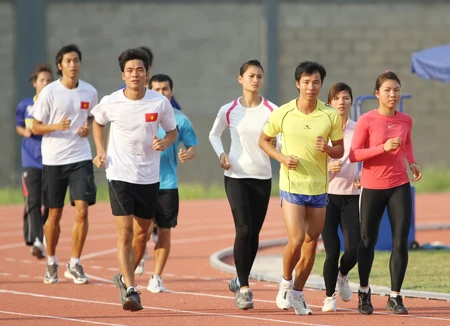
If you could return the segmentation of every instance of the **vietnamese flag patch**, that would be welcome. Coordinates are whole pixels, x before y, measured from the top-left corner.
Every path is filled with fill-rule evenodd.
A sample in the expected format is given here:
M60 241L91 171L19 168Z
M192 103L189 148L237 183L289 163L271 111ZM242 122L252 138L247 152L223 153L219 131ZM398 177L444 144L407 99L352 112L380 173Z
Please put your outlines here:
M82 101L80 105L80 108L83 109L89 109L90 102L86 102Z
M158 117L158 113L146 113L145 116L145 121L148 122L152 122L156 121Z

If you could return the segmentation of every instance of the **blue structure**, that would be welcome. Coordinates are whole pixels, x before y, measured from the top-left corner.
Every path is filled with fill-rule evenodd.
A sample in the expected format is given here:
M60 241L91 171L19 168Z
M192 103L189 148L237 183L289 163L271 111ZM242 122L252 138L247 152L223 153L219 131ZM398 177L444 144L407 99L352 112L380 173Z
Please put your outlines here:
M411 63L411 72L415 73L421 78L427 80L436 80L441 81L446 83L450 83L450 44L448 44L423 50L412 54Z

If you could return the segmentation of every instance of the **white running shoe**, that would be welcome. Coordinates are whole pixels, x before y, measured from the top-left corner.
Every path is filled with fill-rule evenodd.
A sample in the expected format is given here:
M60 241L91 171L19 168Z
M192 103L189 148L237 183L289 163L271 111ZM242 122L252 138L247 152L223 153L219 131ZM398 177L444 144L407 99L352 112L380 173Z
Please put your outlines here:
M304 297L303 292L297 291L293 291L291 299L291 303L293 308L294 308L297 315L312 315L312 310L308 308Z
M276 304L279 309L286 310L290 309L292 305L291 302L291 293L293 285L292 279L291 281L287 281L282 278L279 285L279 290L276 299Z
M336 311L337 303L337 292L336 292L330 297L326 297L323 302L324 304L322 308L322 311L325 312L329 312L333 311L334 312Z
M138 266L136 267L135 272L136 275L142 275L144 273L145 267L145 260L143 257L140 262Z
M150 279L148 285L147 290L153 293L157 293L166 292L166 288L164 287L162 279L160 275L153 275Z
M338 293L340 298L345 302L351 301L352 297L352 292L350 286L348 282L348 275L347 275L343 278L342 278L338 275L337 283L338 287Z

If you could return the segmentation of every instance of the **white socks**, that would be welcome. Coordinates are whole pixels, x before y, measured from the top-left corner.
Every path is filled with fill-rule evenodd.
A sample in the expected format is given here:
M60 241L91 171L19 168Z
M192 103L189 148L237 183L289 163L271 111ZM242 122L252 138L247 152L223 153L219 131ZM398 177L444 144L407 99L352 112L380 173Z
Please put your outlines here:
M80 258L75 258L71 257L70 260L69 265L70 263L70 268L73 268L71 269L75 268L75 265L80 264Z
M56 256L56 255L52 256L48 256L48 265L57 264L58 262Z
M369 288L369 286L365 287L361 287L360 285L359 291L363 293L369 293L370 286Z

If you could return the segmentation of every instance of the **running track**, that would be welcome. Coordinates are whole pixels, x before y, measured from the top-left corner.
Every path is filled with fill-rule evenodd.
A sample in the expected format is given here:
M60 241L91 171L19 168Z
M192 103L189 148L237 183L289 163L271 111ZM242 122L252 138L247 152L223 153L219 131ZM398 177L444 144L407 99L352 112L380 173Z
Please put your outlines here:
M57 251L60 283L48 285L43 283L46 262L33 260L23 243L22 236L21 206L0 206L2 225L0 232L0 325L182 325L186 326L201 325L290 325L382 325L450 325L450 302L406 298L405 303L410 310L409 316L393 316L384 310L386 297L372 296L375 312L372 316L362 316L356 311L357 301L356 294L350 303L339 302L339 310L335 313L321 313L324 291L305 290L307 301L315 314L311 316L296 316L293 310L283 311L277 309L274 302L278 285L253 280L251 284L255 298L255 310L241 311L235 307L232 294L226 285L231 276L211 268L208 257L216 251L233 245L234 229L227 202L222 200L217 201L185 201L181 203L179 224L173 233L172 253L165 269L164 282L170 293L152 294L145 289L153 264L149 259L144 275L136 277L140 288L144 310L134 313L123 311L118 299L118 292L110 278L118 271L115 253L115 226L107 203L97 204L90 209L90 228L82 259L82 264L91 281L90 285L76 285L62 276L70 254L70 229L73 219L73 209L67 206L63 217L61 237ZM450 195L416 196L417 224L430 223L450 223L450 214L447 209ZM277 198L273 198L260 240L266 240L284 237L285 233ZM438 239L450 245L450 231L425 231L416 233L416 239L421 243Z

